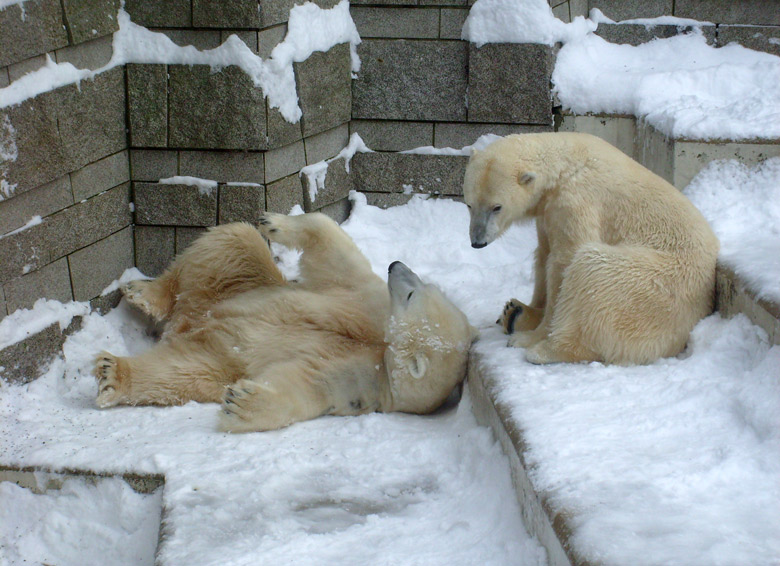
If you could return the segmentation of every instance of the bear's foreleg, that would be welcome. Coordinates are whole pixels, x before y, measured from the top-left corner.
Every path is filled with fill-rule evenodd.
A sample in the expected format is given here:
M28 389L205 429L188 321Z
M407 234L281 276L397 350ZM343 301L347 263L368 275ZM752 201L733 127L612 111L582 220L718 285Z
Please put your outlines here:
M507 302L501 315L496 322L501 326L504 334L513 334L516 332L528 331L537 328L543 316L544 312L543 308L534 308L523 303L516 299L512 299Z
M293 361L271 365L258 377L243 379L227 387L224 393L219 428L227 432L244 432L273 430L333 412L334 408L331 404L325 384L299 362Z

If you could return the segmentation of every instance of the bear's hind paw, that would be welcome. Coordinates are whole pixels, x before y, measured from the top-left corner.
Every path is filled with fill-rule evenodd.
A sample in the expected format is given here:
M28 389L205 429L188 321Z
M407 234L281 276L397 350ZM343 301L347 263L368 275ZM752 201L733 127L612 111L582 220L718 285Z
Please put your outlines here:
M504 333L507 334L512 334L515 330L514 326L517 318L523 314L525 306L523 303L516 299L512 299L506 303L502 313L496 323L501 326Z
M98 394L96 400L96 405L101 409L115 406L122 401L121 385L118 370L118 358L107 352L101 352L97 357L95 363L94 374L98 382Z

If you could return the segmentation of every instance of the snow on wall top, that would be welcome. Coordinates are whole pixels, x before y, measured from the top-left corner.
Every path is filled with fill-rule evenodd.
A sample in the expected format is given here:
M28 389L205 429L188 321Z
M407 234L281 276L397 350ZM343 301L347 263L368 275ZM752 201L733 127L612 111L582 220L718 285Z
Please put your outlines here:
M322 9L310 2L293 8L290 13L287 34L282 42L274 48L269 59L264 60L252 52L237 36L233 35L217 48L201 51L192 46L178 46L164 34L153 32L132 22L128 14L121 8L118 14L119 29L113 36L113 56L105 66L94 71L80 70L68 63L56 64L47 56L46 64L40 69L25 75L0 91L0 108L16 105L27 99L68 84L77 83L118 66L130 63L188 64L206 64L215 69L236 65L243 69L268 98L272 108L277 108L287 121L296 123L303 114L299 108L292 63L306 60L314 52L328 50L339 43L350 43L353 73L361 68L355 47L361 41L349 12L349 0L343 0L332 9Z
M564 44L558 55L552 77L554 89L565 110L578 113L628 114L642 118L669 137L708 140L722 139L737 140L780 138L780 57L744 48L735 44L717 48L708 45L700 30L667 39L659 39L637 46L611 44L592 33L600 23L612 23L600 11L592 10L589 19L578 17L569 25L555 18L545 0L476 0L463 27L462 38L480 46L486 43L508 42L552 44L559 42ZM710 23L667 17L653 19L631 20L622 23L636 23L651 27L655 25L702 26Z

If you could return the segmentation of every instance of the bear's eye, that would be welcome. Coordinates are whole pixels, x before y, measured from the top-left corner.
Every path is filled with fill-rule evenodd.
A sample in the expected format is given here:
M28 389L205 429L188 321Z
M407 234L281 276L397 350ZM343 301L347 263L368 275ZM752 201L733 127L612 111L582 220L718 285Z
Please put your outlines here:
M502 208L502 206L501 205L497 205L493 207L492 212L495 213L499 212Z
M414 293L414 291L410 291L408 295L406 301L407 299L407 303L409 301Z

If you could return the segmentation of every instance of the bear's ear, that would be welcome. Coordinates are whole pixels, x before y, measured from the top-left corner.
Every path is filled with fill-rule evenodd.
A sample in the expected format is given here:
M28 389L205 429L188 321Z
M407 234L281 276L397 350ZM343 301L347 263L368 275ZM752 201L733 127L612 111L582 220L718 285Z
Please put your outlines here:
M470 152L470 157L475 157L480 153L479 150L473 147L471 147Z
M518 175L518 183L521 185L527 185L536 179L536 174L532 172L525 172Z
M423 352L417 352L414 356L408 363L408 369L412 377L416 379L421 379L425 374L428 368L428 358Z

